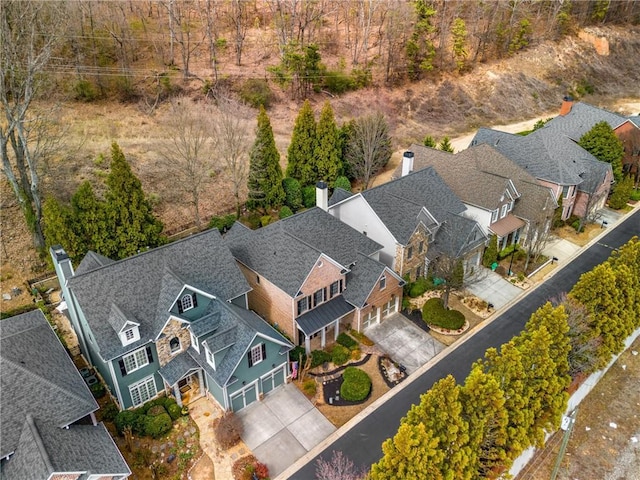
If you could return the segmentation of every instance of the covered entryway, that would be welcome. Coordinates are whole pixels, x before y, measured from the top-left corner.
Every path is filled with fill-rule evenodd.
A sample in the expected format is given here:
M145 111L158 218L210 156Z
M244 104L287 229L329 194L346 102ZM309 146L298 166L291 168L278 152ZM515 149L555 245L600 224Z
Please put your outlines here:
M273 390L277 387L285 383L285 365L281 365L283 366L264 375L260 378L263 393L266 394Z
M177 355L169 362L162 367L158 372L165 382L166 386L171 389L171 392L180 406L186 405L205 394L206 384L205 386L203 372L201 368L186 351Z
M324 348L327 343L327 335L332 335L330 341L334 341L338 338L340 323L341 319L351 313L356 308L350 304L341 295L305 313L296 319L298 327L298 344L304 343L307 355L312 351L311 343L311 339L320 335L320 343L319 348Z
M230 396L231 404L231 409L235 412L240 410L244 408L258 399L258 385L257 381L256 381Z

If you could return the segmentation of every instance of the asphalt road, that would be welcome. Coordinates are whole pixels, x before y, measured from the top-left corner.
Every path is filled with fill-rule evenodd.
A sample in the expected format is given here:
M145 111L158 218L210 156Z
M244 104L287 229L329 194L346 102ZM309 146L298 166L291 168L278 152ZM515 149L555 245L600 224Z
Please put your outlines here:
M333 451L341 451L358 466L368 467L382 457L381 443L396 433L401 419L405 415L412 405L418 403L420 395L428 390L435 382L449 374L453 375L459 382L463 382L475 361L482 357L488 348L500 346L522 331L531 314L546 301L562 292L568 292L582 273L588 271L608 258L612 250L624 244L634 235L640 236L640 210L636 210L633 214L589 248L585 250L570 263L495 319L488 325L406 387L339 438L316 457L291 476L292 479L309 480L315 478L316 459L320 457L330 459Z

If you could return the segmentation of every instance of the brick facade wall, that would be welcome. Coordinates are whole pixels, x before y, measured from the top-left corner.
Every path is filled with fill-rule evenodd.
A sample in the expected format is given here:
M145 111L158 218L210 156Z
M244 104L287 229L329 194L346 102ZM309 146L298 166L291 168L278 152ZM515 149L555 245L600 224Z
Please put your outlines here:
M176 355L187 350L190 346L190 335L185 325L173 319L171 319L162 331L163 335L156 343L156 348L158 356L158 360L161 368L165 365ZM180 340L181 350L173 355L171 353L170 342L174 337L178 337Z
M420 225L413 234L405 247L398 246L396 250L396 271L402 278L409 273L410 281L415 281L417 272L420 266L420 276L425 274L424 270L426 253L428 249L428 234L425 228ZM411 247L412 254L410 259L408 254ZM420 244L422 241L422 252L420 252Z
M49 478L52 480L77 480L80 476L80 474L66 474L63 473L59 474L54 474Z
M386 286L384 289L380 289L379 281L373 290L367 300L367 306L361 309L359 313L353 316L352 327L357 330L361 330L361 327L358 323L362 321L374 308L379 309L379 313L381 316L385 304L390 300L395 298L397 303L397 308L401 309L401 304L403 292L402 288L399 284L397 278L386 272ZM384 320L382 317L380 321Z

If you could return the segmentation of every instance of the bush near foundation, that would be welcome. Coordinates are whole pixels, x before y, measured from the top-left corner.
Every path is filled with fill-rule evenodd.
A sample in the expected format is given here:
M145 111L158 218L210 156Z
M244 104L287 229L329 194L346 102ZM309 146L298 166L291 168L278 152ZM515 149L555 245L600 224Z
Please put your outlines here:
M365 399L369 394L371 390L371 380L368 374L362 370L355 367L347 367L343 374L343 382L340 389L340 394L342 398L348 401L360 401Z

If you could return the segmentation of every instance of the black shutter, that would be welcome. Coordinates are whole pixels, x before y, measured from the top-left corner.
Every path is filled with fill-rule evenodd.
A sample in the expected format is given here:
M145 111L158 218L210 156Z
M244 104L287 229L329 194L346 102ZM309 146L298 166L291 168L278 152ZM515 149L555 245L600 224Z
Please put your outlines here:
M152 353L151 346L147 346L146 349L146 351L149 363L153 363L153 358Z
M249 367L252 367L253 365L252 357L251 352L250 350L248 353L248 359Z
M193 308L197 307L197 297L195 293L193 295L192 293Z
M178 311L179 313L183 313L183 311L181 299L178 299L177 303Z
M127 375L127 373L125 365L123 359L120 359L118 362L120 369L121 373L123 377Z
M266 358L266 345L263 343L261 346L262 355L262 359L265 360Z

